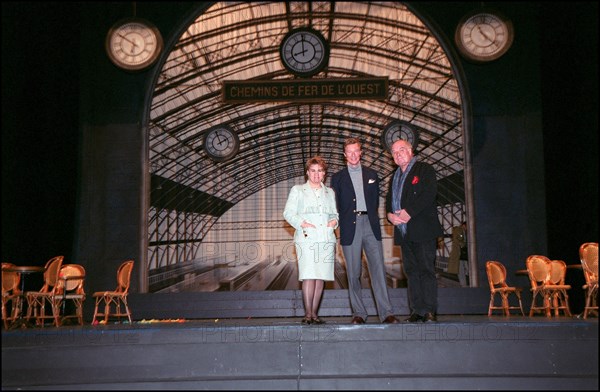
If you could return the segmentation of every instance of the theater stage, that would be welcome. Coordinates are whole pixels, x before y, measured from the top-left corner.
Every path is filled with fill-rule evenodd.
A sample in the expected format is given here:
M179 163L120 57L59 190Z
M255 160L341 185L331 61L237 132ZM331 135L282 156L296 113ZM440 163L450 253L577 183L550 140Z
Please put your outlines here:
M452 314L450 303L461 302L458 298L443 300L451 292L440 290L441 311L437 323L426 323L383 325L372 315L366 325L351 325L347 311L336 304L343 301L343 291L326 293L322 315L327 324L302 326L300 309L290 309L298 293L244 293L242 298L223 302L220 317L175 319L165 310L171 308L175 314L186 308L189 315L196 306L206 307L208 299L179 297L188 304L169 305L164 297L147 296L132 297L133 323L35 328L2 331L2 390L149 389L194 390L221 389L301 390L308 389L411 389L442 390L451 389L598 390L598 319L570 317L487 316L483 314ZM403 313L403 291L391 290L394 305ZM461 291L475 303L480 302L477 291ZM295 314L259 317L253 315L270 313L293 313ZM485 296L483 309L487 312L488 292Z

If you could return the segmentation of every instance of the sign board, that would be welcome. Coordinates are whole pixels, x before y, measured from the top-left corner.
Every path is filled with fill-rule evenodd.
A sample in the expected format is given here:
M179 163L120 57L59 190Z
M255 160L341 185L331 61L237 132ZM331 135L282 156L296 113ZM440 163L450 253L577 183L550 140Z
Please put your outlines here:
M274 102L286 101L297 102L319 102L335 100L386 100L388 92L388 77L378 78L345 78L323 79L296 79L274 80L230 81L223 81L222 98L224 103Z

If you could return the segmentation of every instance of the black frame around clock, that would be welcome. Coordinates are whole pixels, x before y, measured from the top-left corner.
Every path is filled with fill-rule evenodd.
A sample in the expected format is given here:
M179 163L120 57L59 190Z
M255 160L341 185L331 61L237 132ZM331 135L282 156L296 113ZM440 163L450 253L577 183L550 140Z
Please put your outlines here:
M330 49L328 43L322 34L317 30L307 27L300 27L290 31L286 34L281 42L279 50L281 62L288 71L299 77L310 77L320 72L328 65ZM312 35L319 41L323 48L323 55L319 64L314 68L307 71L304 71L299 68L294 68L286 59L286 55L285 48L286 44L291 37L297 34L301 34L302 33L307 33Z
M238 153L240 146L240 142L239 137L235 131L226 126L218 126L211 129L204 134L203 141L203 146L208 156L213 160L217 162L224 162L234 157ZM218 131L225 131L228 135L222 135L222 140L219 144L223 142L228 143L224 148L216 147L211 139L214 133L218 139Z
M400 120L392 120L384 129L381 135L381 141L382 145L385 150L389 150L391 148L391 144L400 138L389 138L389 133L394 132L395 128L399 128L403 127L413 134L409 136L407 141L411 142L413 152L417 152L416 151L419 141L419 133L417 129L413 125L406 121Z

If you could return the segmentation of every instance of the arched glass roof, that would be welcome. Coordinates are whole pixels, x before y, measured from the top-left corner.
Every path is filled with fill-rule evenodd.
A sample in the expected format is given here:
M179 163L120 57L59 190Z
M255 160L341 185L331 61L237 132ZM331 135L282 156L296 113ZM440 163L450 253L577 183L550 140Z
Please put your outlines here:
M193 258L194 248L223 213L245 198L282 181L302 176L306 160L313 155L323 155L329 163L329 172L333 173L344 167L343 142L347 137L359 137L363 143L363 163L380 172L383 193L396 167L380 141L383 129L394 120L407 121L419 131L418 158L434 165L439 177L440 205L464 202L461 103L457 83L447 55L427 26L401 2L218 2L201 11L175 44L163 65L153 93L149 126L149 154L151 181L149 220L149 269ZM293 28L310 26L323 34L331 49L327 68L311 78L316 79L387 77L389 87L387 98L378 100L338 100L311 102L263 102L229 103L222 100L223 81L280 80L297 78L281 64L279 46L284 36ZM204 133L216 126L228 126L240 137L240 150L231 160L216 163L207 156L203 144ZM164 247L186 249L166 258Z

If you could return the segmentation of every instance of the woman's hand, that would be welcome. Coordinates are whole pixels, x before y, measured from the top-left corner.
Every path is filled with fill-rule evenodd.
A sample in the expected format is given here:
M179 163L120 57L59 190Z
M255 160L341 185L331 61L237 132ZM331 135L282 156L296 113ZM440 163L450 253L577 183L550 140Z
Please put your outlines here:
M301 225L302 228L316 228L316 226L309 222L305 221L303 221Z

